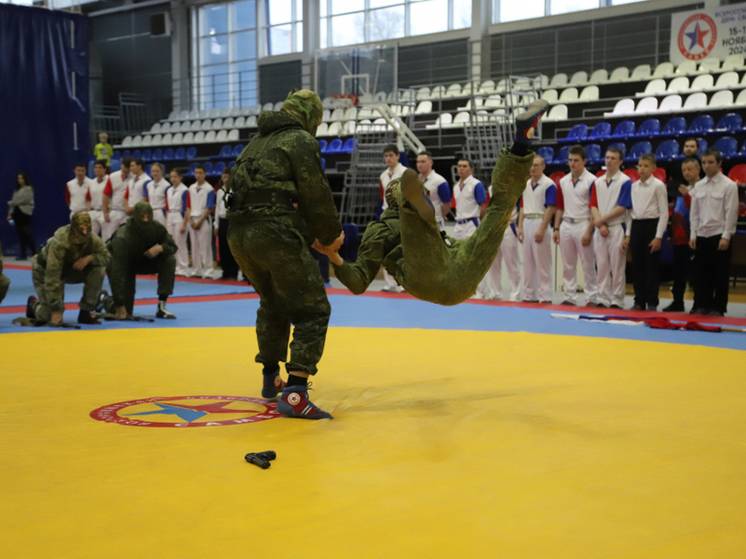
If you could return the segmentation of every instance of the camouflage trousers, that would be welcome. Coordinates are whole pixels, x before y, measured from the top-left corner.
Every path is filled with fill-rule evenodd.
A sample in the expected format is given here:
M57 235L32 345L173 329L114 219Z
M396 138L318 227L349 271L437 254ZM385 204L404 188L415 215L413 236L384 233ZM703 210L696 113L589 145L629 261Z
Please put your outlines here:
M299 233L285 224L265 218L236 217L229 222L228 244L235 259L245 276L250 280L260 297L256 320L256 332L259 350L256 361L270 366L280 362L286 362L287 371L303 371L314 375L323 352L331 309L327 298L318 264L311 254L308 246ZM287 357L291 325L294 328L289 361Z
M135 297L136 279L136 274L157 274L157 292L159 299L165 299L173 293L175 278L176 259L174 255L165 255L161 254L152 259L141 255L135 257L123 255L112 252L112 258L107 271L112 289L112 296L115 307L124 306L128 314L132 315ZM119 258L123 260L114 264L114 258Z
M70 269L63 272L62 279L64 284L84 283L83 294L80 303L80 310L95 311L105 275L105 267L90 265L81 271ZM34 257L32 264L32 278L38 301L35 308L35 314L37 321L48 322L51 317L51 312L55 310L63 311L63 309L52 309L49 305L49 298L45 289L46 268L38 263L38 258Z

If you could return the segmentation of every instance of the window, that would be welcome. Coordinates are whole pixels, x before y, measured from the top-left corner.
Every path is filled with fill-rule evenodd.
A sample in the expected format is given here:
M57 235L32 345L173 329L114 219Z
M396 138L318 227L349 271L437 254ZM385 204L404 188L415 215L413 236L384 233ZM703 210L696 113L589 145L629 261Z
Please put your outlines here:
M264 9L263 38L263 55L271 55L286 54L296 52L302 52L303 48L302 28L303 14L303 0L262 0Z
M551 0L550 7L550 15L560 14L583 10L598 8L600 4L599 0Z
M546 2L542 0L493 0L493 23L499 23L554 15L618 5L641 2L645 0L550 0Z
M471 27L471 0L320 0L320 43L322 48L377 41Z
M499 2L499 14L494 14L499 18L495 21L506 22L534 18L543 17L545 12L545 0L522 0L519 2L503 0Z
M200 109L226 108L237 106L257 104L257 76L256 61L257 55L256 0L235 0L235 1L208 5L195 8L194 15L195 42L200 47L195 50L193 62L197 78L194 83L193 93Z

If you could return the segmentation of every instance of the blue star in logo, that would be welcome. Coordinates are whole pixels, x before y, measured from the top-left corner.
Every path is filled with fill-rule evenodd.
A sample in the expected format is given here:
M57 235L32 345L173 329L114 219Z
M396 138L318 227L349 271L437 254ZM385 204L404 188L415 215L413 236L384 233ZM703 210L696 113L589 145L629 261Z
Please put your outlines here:
M150 411L128 414L126 415L135 416L141 416L159 414L177 415L182 421L191 422L202 417L208 413L198 410L184 408L167 404L154 402L155 405L160 407L162 409Z
M689 50L693 49L695 45L704 48L704 37L711 31L701 29L698 21L696 25L692 32L684 33L690 40Z

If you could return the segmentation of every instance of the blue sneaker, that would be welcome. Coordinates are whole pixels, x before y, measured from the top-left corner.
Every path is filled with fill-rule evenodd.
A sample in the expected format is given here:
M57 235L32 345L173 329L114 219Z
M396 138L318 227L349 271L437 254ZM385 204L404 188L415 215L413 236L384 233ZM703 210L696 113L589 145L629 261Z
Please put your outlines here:
M283 389L281 397L277 405L277 411L285 417L307 419L332 419L332 415L325 411L319 408L309 400L308 393L308 387L304 386L287 386Z
M278 371L271 373L263 373L263 380L262 397L266 399L275 399L280 391L284 388L285 384L281 378Z

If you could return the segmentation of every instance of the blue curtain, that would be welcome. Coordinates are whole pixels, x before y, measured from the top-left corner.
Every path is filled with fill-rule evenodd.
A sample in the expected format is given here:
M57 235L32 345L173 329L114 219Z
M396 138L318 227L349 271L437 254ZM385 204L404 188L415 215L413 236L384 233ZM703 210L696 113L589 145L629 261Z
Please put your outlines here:
M38 245L46 240L56 228L68 222L68 212L64 200L64 183L73 176L75 162L86 162L89 148L88 22L83 16L0 3L0 121L3 126L0 142L0 234L5 254L15 252L17 245L15 233L6 220L7 204L15 187L17 170L26 171L35 190L34 232Z

